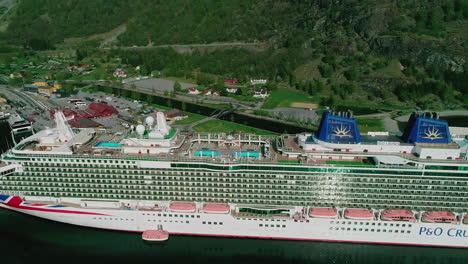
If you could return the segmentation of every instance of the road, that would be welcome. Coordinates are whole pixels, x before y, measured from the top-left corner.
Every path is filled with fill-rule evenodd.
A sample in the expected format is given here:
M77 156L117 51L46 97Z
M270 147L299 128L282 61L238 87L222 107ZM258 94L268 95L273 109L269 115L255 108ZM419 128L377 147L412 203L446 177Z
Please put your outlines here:
M14 6L15 2L14 0L1 0L0 3L1 5L0 6L4 6L8 8L7 9L1 16L0 14L0 20L9 13L9 12L13 6Z
M243 42L221 42L223 43L219 43L197 44L174 44L160 45L152 46L154 45L144 46L135 46L119 47L120 49L127 50L151 49L154 48L189 48L210 47L261 47L266 45L268 43L260 42L249 43ZM110 49L112 48L106 47L102 49Z

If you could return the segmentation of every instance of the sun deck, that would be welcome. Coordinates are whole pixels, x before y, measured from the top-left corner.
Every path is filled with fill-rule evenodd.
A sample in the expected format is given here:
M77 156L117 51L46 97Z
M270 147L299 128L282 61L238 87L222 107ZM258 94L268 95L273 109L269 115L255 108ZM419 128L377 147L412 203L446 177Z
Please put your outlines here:
M58 111L56 118L57 128L44 130L20 142L13 150L13 154L32 155L30 154L59 155L94 156L137 159L184 161L201 161L213 163L243 163L303 165L358 166L397 166L401 168L414 168L417 162L467 162L461 160L460 147L457 143L417 143L411 144L403 142L400 138L379 133L361 137L366 140L362 142L359 134L355 133L356 141L340 140L351 136L343 126L327 133L335 138L332 141L307 133L274 137L270 136L260 136L241 133L223 134L210 134L198 133L187 136L182 134L176 129L169 127L165 122L164 116L159 116L158 126L154 126L153 118L148 117L145 125L138 125L136 129L130 129L126 132L112 133L97 131L93 129L71 129L67 124L64 116Z

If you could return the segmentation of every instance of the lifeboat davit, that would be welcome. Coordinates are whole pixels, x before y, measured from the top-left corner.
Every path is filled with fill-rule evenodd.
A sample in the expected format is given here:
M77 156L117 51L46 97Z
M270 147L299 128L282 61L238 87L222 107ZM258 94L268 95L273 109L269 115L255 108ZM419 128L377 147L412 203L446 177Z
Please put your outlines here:
M142 239L149 242L158 242L165 241L169 238L169 234L167 231L163 230L146 230L148 231L144 231L142 235Z
M408 210L383 210L381 214L381 219L387 221L403 221L412 222L416 221L416 219L414 213Z
M204 213L221 214L225 214L229 213L230 209L230 208L228 204L220 203L205 203L202 208Z
M374 216L374 214L372 210L368 209L359 209L349 208L344 210L344 217L348 219L359 220L373 220Z
M174 212L181 212L188 213L188 212L192 213L196 211L196 204L192 202L172 202L169 207L170 210Z
M424 212L421 217L422 221L426 222L435 223L457 223L457 219L455 215L452 213L448 211L427 211L429 212Z
M338 217L338 213L336 208L318 208L314 207L309 209L309 215L310 217L321 218L336 218Z

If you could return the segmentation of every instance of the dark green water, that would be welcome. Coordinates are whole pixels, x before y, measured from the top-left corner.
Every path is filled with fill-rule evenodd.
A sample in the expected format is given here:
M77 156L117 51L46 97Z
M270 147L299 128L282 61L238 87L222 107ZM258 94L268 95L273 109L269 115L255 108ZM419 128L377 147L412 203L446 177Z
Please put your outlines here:
M461 249L411 247L379 245L310 242L200 237L171 236L168 241L157 244L149 244L142 242L140 234L100 230L69 225L50 221L6 210L0 209L0 263L94 263L98 262L113 263L161 263L168 264L193 263L216 264L243 263L268 264L300 263L366 264L468 264L468 250ZM3 122L0 126L0 146L4 149L9 129Z

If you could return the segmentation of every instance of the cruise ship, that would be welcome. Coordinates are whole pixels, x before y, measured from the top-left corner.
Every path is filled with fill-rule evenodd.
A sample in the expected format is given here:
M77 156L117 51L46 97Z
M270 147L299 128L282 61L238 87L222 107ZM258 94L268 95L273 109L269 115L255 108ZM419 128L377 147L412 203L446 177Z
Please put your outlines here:
M305 132L297 135L263 136L238 133L228 134L208 134L198 133L186 135L168 125L162 113L147 117L144 123L123 133L71 128L62 112L58 111L54 114L56 127L42 130L23 140L2 155L0 171L0 207L38 217L75 225L112 230L138 232L161 229L171 235L186 235L383 244L468 248L468 182L467 139L462 135L451 134L448 124L434 113L415 112L410 117L405 131L399 136L381 132L360 134L356 120L350 112L335 112L328 110L323 114L319 129L315 133Z
M8 121L9 125L13 134L23 133L24 132L28 132L32 131L32 126L30 122L24 119L21 115L17 114L16 114L9 116Z

